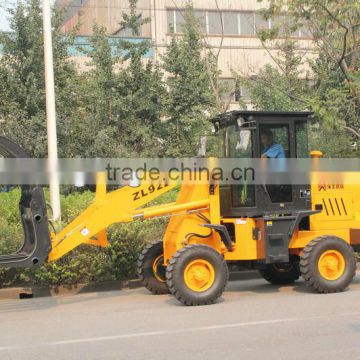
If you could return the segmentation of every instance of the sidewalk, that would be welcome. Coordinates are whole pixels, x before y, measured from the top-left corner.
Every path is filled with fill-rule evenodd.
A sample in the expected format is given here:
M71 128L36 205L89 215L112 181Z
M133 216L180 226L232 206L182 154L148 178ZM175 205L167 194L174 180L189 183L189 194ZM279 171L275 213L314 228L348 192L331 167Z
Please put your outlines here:
M143 285L140 279L132 279L134 280L120 281L113 281L89 284L66 285L47 287L17 287L0 289L0 300L19 299L46 297L61 296L83 294L88 293L101 292L114 291L126 289L134 289L142 287ZM246 280L261 278L260 274L256 271L250 270L252 271L244 271L230 272L229 281ZM357 265L357 274L360 275L360 262Z

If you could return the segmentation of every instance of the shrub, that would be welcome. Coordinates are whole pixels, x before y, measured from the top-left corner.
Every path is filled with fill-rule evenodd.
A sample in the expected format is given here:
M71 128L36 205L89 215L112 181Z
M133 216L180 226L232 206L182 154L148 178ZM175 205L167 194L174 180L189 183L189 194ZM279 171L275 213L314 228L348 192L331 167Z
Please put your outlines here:
M145 243L161 238L167 222L163 217L147 221L112 225L108 230L108 235L110 246L104 249L86 245L82 245L58 261L45 264L39 268L29 269L0 269L0 286L8 286L17 284L32 285L52 285L86 283L101 281L127 279L136 277L136 263L138 255ZM18 203L20 196L20 189L15 189L7 193L0 193L0 248L1 254L7 254L13 252L23 242L23 234L19 216ZM62 215L63 225L67 224L85 209L92 201L95 194L89 191L83 192L73 192L61 197ZM175 201L176 191L172 191L153 202L152 204Z

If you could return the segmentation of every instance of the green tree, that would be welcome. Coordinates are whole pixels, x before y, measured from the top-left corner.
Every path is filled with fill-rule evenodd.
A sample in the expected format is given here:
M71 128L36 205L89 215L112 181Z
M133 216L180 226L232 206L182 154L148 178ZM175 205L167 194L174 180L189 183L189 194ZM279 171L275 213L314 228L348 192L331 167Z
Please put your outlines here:
M122 40L119 44L118 49L121 55L121 59L123 68L119 73L118 79L117 96L117 107L121 122L120 126L121 136L130 154L136 156L159 156L164 152L163 143L163 139L164 133L161 121L164 111L164 103L165 89L163 81L163 75L159 67L153 64L150 60L145 58L151 51L152 44L149 40L136 41ZM140 19L136 11L137 0L129 0L130 10L129 14L124 13L121 24L124 29L129 29L133 36L140 36L140 26L150 22L150 18Z
M274 110L311 110L315 112L317 126L312 128L311 137L312 148L322 149L329 156L356 156L352 146L359 138L359 103L357 78L359 71L359 59L353 57L358 51L360 38L358 28L353 26L360 21L358 5L354 2L348 2L343 10L340 4L333 1L290 1L275 0L270 2L269 8L264 11L264 17L271 18L274 25L271 30L258 31L258 35L264 46L270 53L274 61L274 65L267 65L258 71L257 76L246 80L251 96L252 101L257 109ZM305 56L302 49L304 40L296 41L290 36L299 29L310 34L312 38L311 42L307 40L307 45L312 47L317 56ZM281 49L275 53L274 48Z
M146 41L136 42L109 38L105 28L94 24L93 35L90 39L91 50L86 54L90 59L87 70L82 76L80 101L81 105L79 113L80 118L72 124L72 131L76 140L69 144L69 148L74 155L92 157L114 157L119 156L142 155L147 150L155 151L149 143L149 139L153 139L154 135L152 127L152 123L160 122L158 114L161 109L160 99L162 92L162 80L159 72L151 63L143 64L143 56L150 50L150 44Z
M167 75L166 81L168 92L166 102L166 113L168 119L165 124L167 133L166 140L167 155L174 156L195 156L199 147L198 141L200 136L208 129L208 116L214 111L214 94L211 89L211 77L216 77L217 71L213 64L211 59L205 50L199 33L194 25L194 17L190 8L184 14L185 20L185 24L182 37L173 36L170 44L163 58L163 67Z
M90 70L83 74L81 124L75 124L78 141L73 144L77 153L83 148L86 156L157 156L161 151L161 117L163 106L164 89L161 72L158 67L145 57L151 50L152 44L148 41L140 39L108 39L106 29L95 25L93 29L94 34L91 40L91 51L87 54L90 58ZM123 14L121 25L125 29L129 28L134 36L140 35L139 27L150 20L146 19L139 21L136 9L136 1L130 1L130 14ZM88 143L94 144L89 148Z
M281 0L270 0L268 10L264 11L266 17L279 18L286 12L286 19L291 24L290 28L291 32L301 29L311 35L313 48L320 55L317 59L309 62L314 74L316 89L305 99L307 104L312 108L323 122L334 128L347 131L355 140L360 138L360 63L359 58L360 46L360 5L358 1L349 0L345 1L323 0L297 0L293 1ZM273 40L281 30L281 25L272 31L261 34L264 40Z
M289 111L306 110L306 105L302 97L309 89L306 81L300 79L302 75L299 68L302 64L300 55L296 53L296 48L293 41L287 40L281 46L276 56L276 66L268 64L261 68L255 76L247 77L241 77L240 81L248 88L254 108L258 110L279 111Z
M25 3L20 2L15 9L8 10L11 16L10 24L11 32L7 34L0 34L0 42L3 47L3 53L0 62L0 117L3 121L2 132L19 143L33 156L47 156L45 109L45 91L42 22L40 0L31 0ZM73 110L77 107L76 84L77 75L74 66L68 61L67 48L73 41L73 36L61 36L59 30L62 18L62 13L56 12L53 17L53 37L56 93L59 118L59 124L66 123L73 114Z
M89 69L81 75L81 81L79 95L79 104L78 117L73 119L70 127L71 133L70 140L67 145L68 153L72 156L95 157L114 157L118 156L122 153L122 149L117 137L117 125L118 117L114 103L116 102L115 92L116 84L116 75L114 69L117 58L113 56L112 48L107 37L105 28L94 25L93 30L93 35L90 39L91 50L86 54L90 59L88 64Z

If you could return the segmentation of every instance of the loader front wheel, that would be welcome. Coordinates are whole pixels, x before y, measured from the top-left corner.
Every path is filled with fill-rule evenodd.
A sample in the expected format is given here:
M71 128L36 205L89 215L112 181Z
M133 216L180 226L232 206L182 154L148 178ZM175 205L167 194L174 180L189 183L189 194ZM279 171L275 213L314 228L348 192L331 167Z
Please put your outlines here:
M274 285L283 285L290 284L299 279L300 275L299 262L299 256L291 256L289 262L285 263L279 263L269 264L263 269L259 270L261 275L265 280Z
M172 258L169 263L166 270L166 278L168 287L171 293L182 303L189 306L198 305L206 305L214 303L222 294L226 286L228 279L228 270L227 265L222 256L215 250L209 246L196 244L186 246L178 251Z
M340 238L333 236L320 236L309 243L303 250L300 263L300 270L303 277L308 286L319 293L331 293L344 291L348 287L355 275L356 269L356 259L353 250L350 245Z
M149 291L156 295L165 294L170 293L166 283L166 279L165 275L166 271L166 266L164 265L163 248L163 241L158 241L148 245L144 248L139 257L137 265L138 269L138 274L144 285Z

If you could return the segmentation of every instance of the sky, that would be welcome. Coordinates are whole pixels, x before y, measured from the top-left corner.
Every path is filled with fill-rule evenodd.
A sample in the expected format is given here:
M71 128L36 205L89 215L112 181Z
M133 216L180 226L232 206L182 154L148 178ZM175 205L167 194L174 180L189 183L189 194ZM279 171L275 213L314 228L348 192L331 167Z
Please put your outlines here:
M8 15L5 9L10 7L14 5L18 1L14 0L0 0L0 31L7 31L9 30L9 26L8 21L7 19ZM51 0L51 3L54 3L55 1L56 0Z
M8 14L6 10L8 8L12 6L16 3L16 0L0 0L0 31L8 31L9 29L8 19Z
M2 0L0 0L1 7L0 8L0 31L5 31L9 30L8 22L6 18L7 16L7 14L4 8L5 4L2 4L6 2Z

